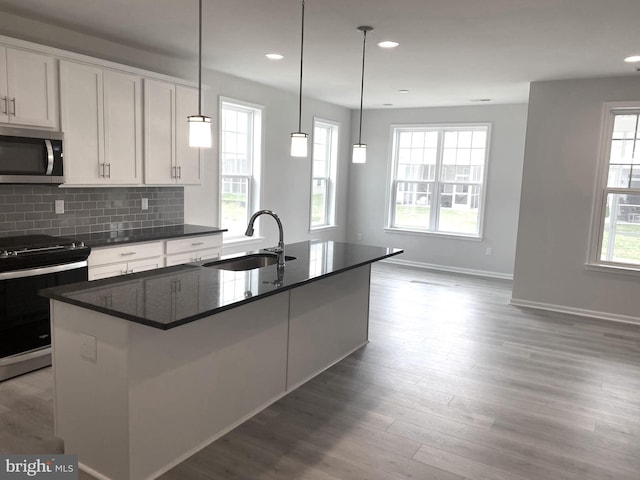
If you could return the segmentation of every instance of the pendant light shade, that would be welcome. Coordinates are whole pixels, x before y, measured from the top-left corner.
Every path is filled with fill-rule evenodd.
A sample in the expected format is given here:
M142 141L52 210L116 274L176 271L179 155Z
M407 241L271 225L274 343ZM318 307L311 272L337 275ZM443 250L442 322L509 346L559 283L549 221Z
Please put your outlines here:
M362 143L362 123L363 101L364 81L365 63L366 41L367 32L373 31L373 28L369 26L361 26L356 28L363 33L362 67L360 104L359 127L359 132L358 143L353 145L352 160L353 163L366 163L366 159L367 145Z
M352 159L352 163L366 163L366 159L367 145L365 144L354 144L353 146Z
M302 114L302 89L303 67L304 41L304 19L305 1L302 0L302 10L301 33L301 44L300 67L299 99L298 120L298 131L291 134L291 156L296 157L307 157L307 152L308 134L302 132L301 124Z
M202 98L202 88L201 84L202 74L202 0L199 0L199 40L198 63L198 115L195 115L187 117L189 128L189 147L211 148L212 144L212 135L211 133L212 121L211 117L203 116L201 112Z
M190 116L187 118L189 126L189 144L191 147L210 148L212 145L212 120L210 117L202 116Z

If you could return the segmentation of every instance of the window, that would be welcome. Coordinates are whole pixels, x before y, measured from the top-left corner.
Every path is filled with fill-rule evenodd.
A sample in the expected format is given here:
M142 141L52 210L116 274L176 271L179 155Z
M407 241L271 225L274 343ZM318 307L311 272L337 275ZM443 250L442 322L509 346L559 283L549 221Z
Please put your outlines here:
M221 178L220 225L228 230L230 237L238 237L243 235L251 213L259 208L259 189L261 149L261 126L262 108L236 101L221 99L220 129L220 166Z
M596 193L595 224L598 228L595 234L597 249L591 254L596 264L636 268L640 267L640 104L628 104L610 103L606 105L605 138L601 162L602 166L600 185Z
M389 229L479 237L481 235L490 128L488 124L472 125L443 125L398 126L393 128L392 168L389 213Z
M310 221L311 229L320 228L335 225L335 208L337 159L339 128L338 124L322 120L314 119L313 142L313 152L311 192L311 204Z

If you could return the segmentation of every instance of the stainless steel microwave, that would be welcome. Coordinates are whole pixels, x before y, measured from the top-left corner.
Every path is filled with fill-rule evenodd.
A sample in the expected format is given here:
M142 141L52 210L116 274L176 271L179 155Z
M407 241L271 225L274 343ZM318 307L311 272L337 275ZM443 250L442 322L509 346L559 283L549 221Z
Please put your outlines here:
M18 183L22 184L41 183L64 183L63 154L63 134L58 132L24 129L9 127L0 127L0 183Z

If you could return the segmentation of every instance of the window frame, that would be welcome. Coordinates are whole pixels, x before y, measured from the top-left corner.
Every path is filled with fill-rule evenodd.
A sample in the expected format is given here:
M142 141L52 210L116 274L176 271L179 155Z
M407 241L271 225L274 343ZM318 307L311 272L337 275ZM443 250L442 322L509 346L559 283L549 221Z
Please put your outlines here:
M222 225L222 199L224 178L230 177L248 179L247 199L247 215L246 222L248 222L252 213L260 209L262 201L262 165L264 157L264 126L265 111L264 106L230 97L219 96L219 114L218 131L219 135L218 162L218 185L219 189L218 202L218 217ZM222 145L224 132L223 127L223 111L227 106L242 111L250 111L252 115L251 129L248 143L251 147L251 156L250 174L235 174L224 175L223 170L223 149ZM247 240L241 231L228 231L224 243ZM254 241L260 236L259 223L255 227Z
M588 246L586 269L598 270L628 274L640 275L640 264L634 264L605 260L601 260L602 246L605 229L605 217L607 206L607 198L609 194L640 194L640 188L609 187L608 183L613 131L616 115L621 113L640 115L640 101L622 101L618 102L604 102L601 125L602 125L599 154L593 200L591 225Z
M338 122L319 117L313 117L313 128L310 177L309 232L335 228L336 226L336 217L335 213L336 209L337 185L337 166L339 162L341 124ZM314 176L313 166L315 150L316 125L318 125L329 128L331 132L331 138L329 148L330 153L327 168L327 176ZM313 184L316 179L325 180L327 185L325 202L326 222L322 224L313 225Z
M390 126L390 146L388 168L386 200L386 222L385 231L399 233L473 240L484 240L484 222L486 214L486 201L488 186L488 173L490 164L491 148L492 122L483 122L400 124L394 124ZM479 185L481 190L477 224L478 228L475 234L434 230L429 228L421 228L395 225L397 184L402 182L433 185L432 200L432 205L437 205L436 212L430 212L430 216L434 216L433 225L439 224L441 191L439 186L465 184L469 186ZM444 132L449 131L456 131L474 129L486 129L485 155L481 182L461 181L444 181L440 179L443 163L444 147ZM434 180L398 180L397 176L399 131L438 131ZM433 223L430 217L429 226Z

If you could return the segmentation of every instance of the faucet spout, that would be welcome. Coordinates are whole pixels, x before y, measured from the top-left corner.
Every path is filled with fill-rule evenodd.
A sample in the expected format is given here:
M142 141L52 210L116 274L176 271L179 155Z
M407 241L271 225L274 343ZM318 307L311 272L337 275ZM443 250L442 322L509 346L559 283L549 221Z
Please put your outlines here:
M245 234L247 236L253 236L254 232L254 223L257 218L262 215L269 215L276 221L279 231L279 241L276 247L265 249L267 250L276 253L278 257L277 265L279 270L285 267L285 254L283 226L282 223L277 214L270 210L261 210L254 213L250 218Z

